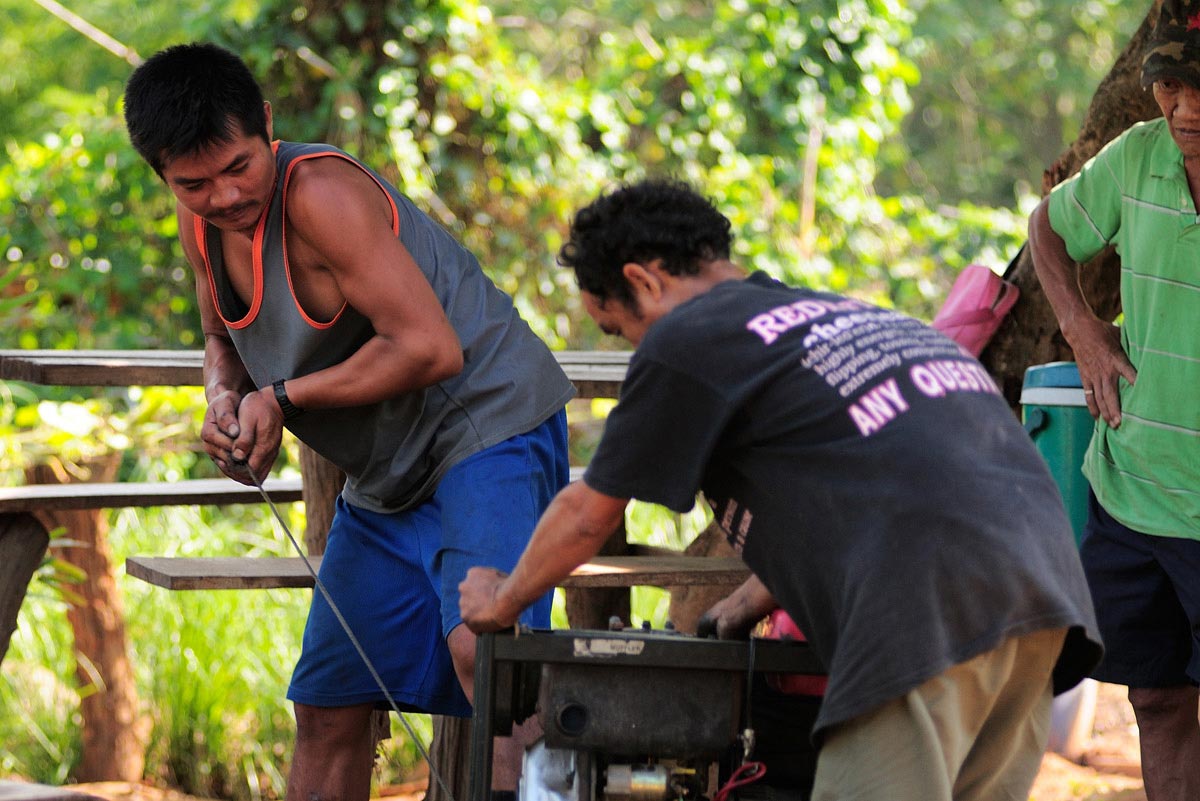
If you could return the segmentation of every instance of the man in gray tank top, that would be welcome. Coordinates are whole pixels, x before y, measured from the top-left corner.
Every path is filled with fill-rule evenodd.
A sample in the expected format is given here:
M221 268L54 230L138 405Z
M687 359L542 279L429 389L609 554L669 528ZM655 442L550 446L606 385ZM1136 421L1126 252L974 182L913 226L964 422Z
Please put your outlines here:
M266 475L277 457L284 426L345 472L347 479L331 526L319 576L337 608L315 593L288 696L296 705L297 739L287 798L368 799L373 755L370 715L391 696L403 709L469 716L475 640L460 618L457 586L473 563L511 570L546 504L567 481L565 404L575 392L549 351L517 314L510 299L487 279L474 256L380 176L334 147L273 141L271 109L243 61L212 44L168 47L136 70L127 85L125 112L131 142L176 196L181 245L196 274L205 341L204 381L209 404L201 434L206 451L223 472L244 484ZM517 741L498 741L493 781L498 792L514 790L522 752ZM389 691L382 693L337 618L340 612ZM549 626L549 595L525 619L532 626Z

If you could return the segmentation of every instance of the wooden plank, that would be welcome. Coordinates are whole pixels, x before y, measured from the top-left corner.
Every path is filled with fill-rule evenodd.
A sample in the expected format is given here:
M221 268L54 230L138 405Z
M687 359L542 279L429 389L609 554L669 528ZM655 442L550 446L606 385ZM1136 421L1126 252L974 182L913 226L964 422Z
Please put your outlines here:
M91 794L72 790L68 787L57 787L40 784L7 780L0 780L0 801L102 801L99 797Z
M170 590L257 589L313 587L312 578L300 557L155 557L133 556L126 559L126 571L129 575ZM572 588L623 587L646 585L663 587L697 585L738 585L750 575L741 559L685 556L661 556L598 557L578 569L559 586ZM307 557L314 570L319 569L320 557Z
M202 351L98 350L8 350L0 352L0 379L61 386L179 386L202 385L201 370L203 358Z
M202 384L203 352L198 350L0 350L0 379L58 386L198 386ZM616 397L626 372L630 353L626 351L561 351L554 354L570 380L575 383L582 398Z
M126 574L166 589L174 590L312 588L314 584L311 574L301 557L127 557ZM308 560L314 571L319 569L321 558L311 555Z
M577 568L560 586L575 588L648 586L664 587L706 585L736 585L745 581L750 574L742 559L735 557L678 556L609 556L597 557Z
M152 482L111 482L28 485L0 488L0 513L7 512L117 508L136 508L171 505L225 505L263 502L257 488L240 484L228 478ZM267 478L264 487L276 503L302 501L302 481L298 478Z

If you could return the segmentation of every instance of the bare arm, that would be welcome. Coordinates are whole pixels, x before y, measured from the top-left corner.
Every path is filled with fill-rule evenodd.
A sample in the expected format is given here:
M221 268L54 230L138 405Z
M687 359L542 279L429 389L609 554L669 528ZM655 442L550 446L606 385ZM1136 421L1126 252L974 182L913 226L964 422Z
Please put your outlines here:
M1102 416L1112 428L1119 427L1121 416L1118 378L1124 377L1132 385L1136 380L1136 371L1121 347L1119 328L1097 317L1085 299L1077 278L1077 265L1069 255L1064 240L1051 228L1048 211L1048 199L1043 199L1030 217L1029 238L1035 271L1062 330L1074 353L1089 410L1093 417Z
M720 639L742 639L747 638L755 625L779 605L771 593L757 576L752 575L729 596L720 601L704 614L697 625L697 634L702 637L714 635Z
M556 496L539 521L528 545L511 575L489 568L472 567L460 586L460 608L465 624L476 633L499 630L512 626L526 607L557 585L575 569L596 554L622 521L628 499L614 498L592 490L582 481L577 481L564 489Z

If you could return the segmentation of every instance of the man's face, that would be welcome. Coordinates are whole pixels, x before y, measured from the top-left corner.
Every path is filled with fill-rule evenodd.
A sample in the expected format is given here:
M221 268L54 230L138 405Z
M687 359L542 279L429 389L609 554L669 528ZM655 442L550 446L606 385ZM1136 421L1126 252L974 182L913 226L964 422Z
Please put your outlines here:
M1183 154L1185 160L1200 158L1200 88L1176 78L1163 78L1153 83L1153 94L1168 124L1172 137Z
M269 203L274 186L276 167L271 146L260 137L247 135L237 126L237 134L228 142L217 142L199 152L170 160L163 166L163 178L180 203L191 212L223 230L238 232L252 231Z
M645 316L635 301L633 307L613 298L602 300L585 290L580 293L586 311L605 334L621 336L636 347L640 342L652 321Z

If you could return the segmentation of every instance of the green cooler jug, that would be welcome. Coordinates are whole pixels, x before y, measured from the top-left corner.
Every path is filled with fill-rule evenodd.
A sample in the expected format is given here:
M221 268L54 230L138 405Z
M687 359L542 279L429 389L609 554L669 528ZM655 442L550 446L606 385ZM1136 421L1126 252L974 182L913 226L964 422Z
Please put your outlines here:
M1088 411L1075 362L1053 362L1030 367L1026 370L1020 399L1025 427L1057 483L1078 545L1087 517L1088 484L1081 472L1082 459L1092 435L1094 422Z

